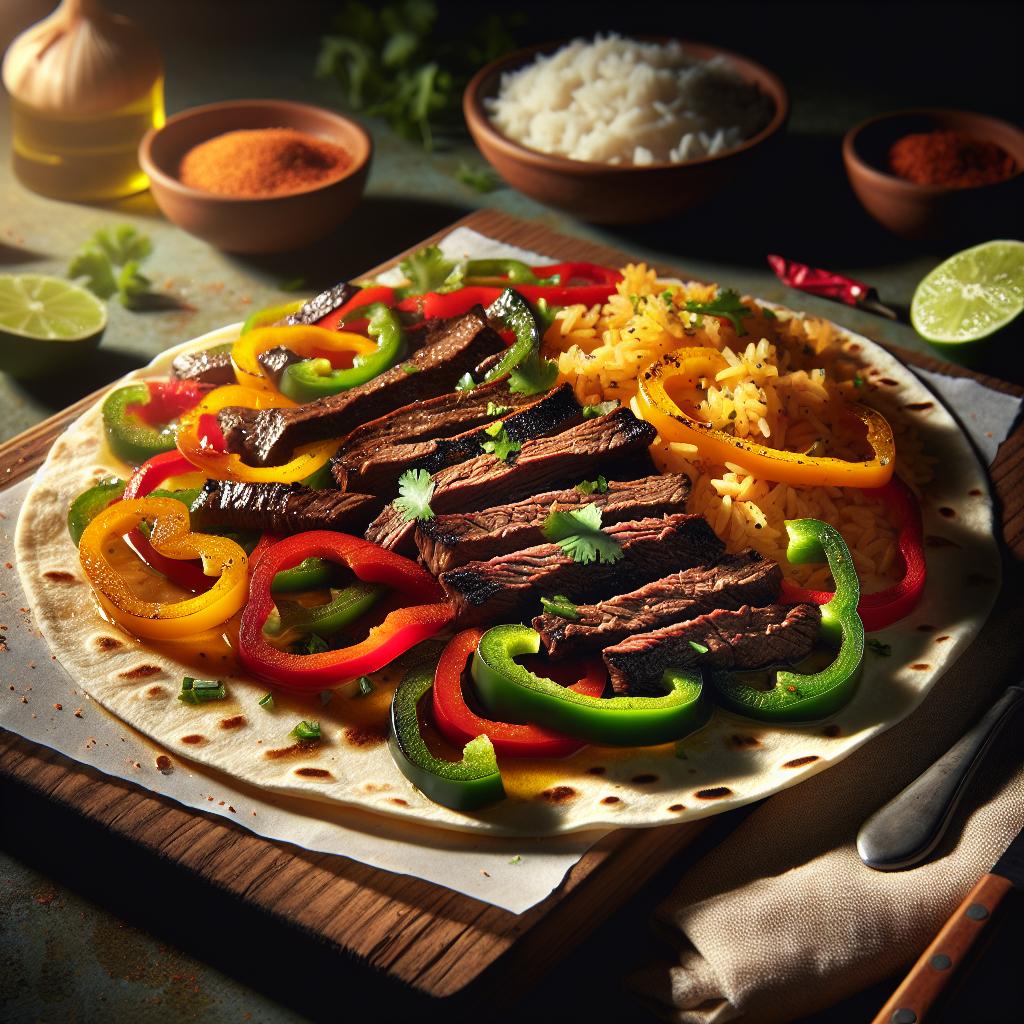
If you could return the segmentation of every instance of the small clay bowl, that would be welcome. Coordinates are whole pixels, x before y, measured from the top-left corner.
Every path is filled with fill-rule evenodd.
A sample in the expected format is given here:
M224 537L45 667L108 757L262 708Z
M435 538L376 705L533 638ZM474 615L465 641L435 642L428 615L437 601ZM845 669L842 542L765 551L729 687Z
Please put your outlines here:
M843 139L843 158L850 184L862 205L873 218L896 235L915 240L938 240L962 243L1005 237L1008 225L1019 223L1024 201L1024 131L1002 120L972 112L936 108L904 109L871 118L851 128ZM908 134L946 129L1000 145L1014 160L1018 167L1014 176L998 183L964 188L923 185L902 178L889 171L888 154L893 143Z
M150 180L151 193L164 215L178 226L222 250L241 253L266 253L299 249L329 234L351 214L363 193L372 158L372 142L366 131L354 121L325 109L293 102L270 100L242 100L217 103L189 109L171 117L163 127L149 131L140 144L138 161ZM340 145L349 153L352 162L342 178L299 192L267 198L242 198L219 195L189 187L178 180L178 167L183 156L195 145L229 131L280 127L296 129Z
M774 103L774 114L763 130L734 149L715 156L678 163L657 163L643 166L617 165L575 160L530 149L502 134L491 122L484 101L497 95L502 74L531 63L538 53L550 53L567 44L563 41L516 51L485 66L472 78L463 96L463 112L472 137L486 159L509 185L546 205L556 207L588 221L607 224L649 223L679 214L711 197L759 157L787 120L789 106L788 95L780 80L770 71L751 60L715 46L683 42L686 53L703 60L721 56L742 79L755 85ZM644 40L667 43L666 38Z

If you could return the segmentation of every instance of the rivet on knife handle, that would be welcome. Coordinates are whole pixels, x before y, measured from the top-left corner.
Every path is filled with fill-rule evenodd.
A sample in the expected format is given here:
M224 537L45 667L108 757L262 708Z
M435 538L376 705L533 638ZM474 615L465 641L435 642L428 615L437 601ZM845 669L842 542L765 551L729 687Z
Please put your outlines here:
M1024 688L1012 685L996 704L936 762L905 789L868 819L857 836L858 853L865 864L878 870L900 870L917 864L932 852L942 837L968 783L1000 728L1024 699Z

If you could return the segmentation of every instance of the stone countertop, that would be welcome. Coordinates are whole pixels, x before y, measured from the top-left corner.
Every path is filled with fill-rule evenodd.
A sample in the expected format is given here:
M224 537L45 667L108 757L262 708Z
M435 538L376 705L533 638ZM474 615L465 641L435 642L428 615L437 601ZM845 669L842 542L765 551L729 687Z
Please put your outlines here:
M790 87L794 107L784 144L762 173L687 216L660 224L613 230L584 224L505 188L482 196L452 177L460 163L484 164L465 138L429 155L368 119L377 150L366 196L350 222L308 252L286 256L239 257L222 254L164 221L147 193L108 206L60 203L30 193L14 180L5 151L0 153L0 271L63 274L72 253L100 227L129 222L153 237L154 252L144 269L157 287L183 304L174 311L131 313L112 303L103 344L86 370L37 382L15 382L0 372L0 440L9 438L172 345L294 296L280 285L301 276L311 292L369 268L479 206L494 207L563 232L611 244L649 261L675 265L699 277L831 318L879 341L930 352L906 322L906 309L919 278L960 245L916 247L892 238L866 216L848 189L839 153L841 135L850 124L877 111L924 102L975 107L1006 116L1020 93L1020 67L1007 71L1013 33L988 32L1002 5L972 5L973 22L950 33L942 4L923 28L912 13L890 12L886 33L878 31L871 5L832 5L845 22L821 20L804 5L723 4L694 17L692 37L724 44L775 66ZM8 1020L176 1020L285 1022L325 1018L352 1005L353 994L333 989L329 978L305 979L298 956L259 945L263 932L223 926L226 907L182 878L105 845L95 832L17 794L5 794L2 817L8 852L0 856L0 906L11 930L0 975L0 997ZM139 1L110 4L146 22L166 50L168 113L218 99L269 95L335 106L334 89L312 76L317 36L329 18L324 4L292 0L287 32L276 33L271 4ZM768 251L850 274L876 285L883 300L903 314L899 323L787 290L766 267ZM548 984L524 1008L537 1016L560 992L593 1019L648 1019L618 989L618 974L584 1000L561 972L562 983ZM673 881L667 875L574 953L566 967L592 976L593 959L626 928L643 932L650 909ZM571 4L556 13L543 7L545 26L526 24L524 41L568 35L583 6ZM46 0L14 0L0 15L0 49L14 30L45 12ZM867 1019L889 993L884 985L820 1019L821 1024ZM620 18L619 28L663 32L668 5L656 5L646 22L634 11ZM968 52L987 54L953 85L946 70ZM0 152L8 149L10 134L7 97L0 94ZM165 893L146 910L138 893L154 884ZM70 840L87 858L69 866L64 853ZM1020 362L1008 361L1003 375L1020 380ZM193 915L192 928L175 919L178 906ZM639 953L656 956L657 946L643 937Z

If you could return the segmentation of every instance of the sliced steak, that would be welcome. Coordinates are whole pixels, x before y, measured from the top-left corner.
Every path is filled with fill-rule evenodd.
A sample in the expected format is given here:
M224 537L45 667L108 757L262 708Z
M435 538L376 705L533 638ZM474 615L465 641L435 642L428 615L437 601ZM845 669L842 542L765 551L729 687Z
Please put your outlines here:
M407 469L422 469L434 474L445 468L474 458L482 453L481 445L493 439L480 427L451 436L391 446L368 457L360 464L356 473L347 475L345 485L367 493L375 493L390 497L397 496L397 480ZM532 404L499 417L490 416L492 422L500 422L511 440L521 444L528 440L544 437L563 431L582 421L582 410L569 384L564 384L541 396L535 396Z
M477 386L473 391L452 391L427 400L417 401L356 427L343 441L332 464L332 471L339 486L346 487L350 473L356 472L370 458L387 447L454 435L492 422L497 416L487 408L501 408L513 411L533 404L538 397L509 393L505 379Z
M223 385L235 383L235 374L230 355L233 343L226 343L198 351L185 353L174 358L171 365L171 376L177 379L212 385Z
M482 560L545 543L541 527L554 506L562 510L578 509L593 502L601 508L604 526L625 521L685 511L691 481L684 475L656 475L633 481L609 483L606 493L584 494L575 488L543 492L522 501L490 508L477 512L439 515L416 524L415 540L423 560L435 575L472 561Z
M473 369L481 360L505 347L501 337L489 327L482 308L477 308L449 322L434 343L413 353L409 358L362 385L294 408L255 410L228 408L221 411L219 419L229 450L243 455L250 464L273 465L286 461L297 446L319 440L344 437L360 423L422 398L453 389L463 374Z
M518 621L522 615L535 611L541 596L564 595L575 601L607 596L625 587L632 588L662 576L668 566L683 568L719 559L724 547L702 516L683 514L614 524L603 532L619 541L623 556L614 563L580 563L563 553L558 544L544 544L484 561L476 561L442 573L439 580L455 606L460 623L486 623Z
M632 637L604 650L603 656L615 693L645 693L658 691L665 668L708 668L748 670L797 661L810 653L819 634L821 615L820 607L813 604L773 605L758 608L745 605L735 610L719 609L696 618ZM705 653L693 647L694 643L707 648Z
M275 386L279 388L281 379L288 366L302 361L306 358L281 345L258 354L257 359L266 374L273 382Z
M587 420L556 436L529 441L506 462L486 454L440 471L434 478L435 491L430 505L435 515L458 511L473 511L505 501L515 501L550 488L570 486L601 473L610 474L617 463L644 454L656 435L654 428L637 418L627 409L618 409L607 415ZM407 522L393 506L388 506L367 530L366 538L385 547L412 554L415 523Z
M696 566L659 579L640 588L597 603L578 606L576 620L546 613L533 618L532 626L541 634L546 651L553 657L574 657L614 645L636 634L646 633L676 623L690 620L719 608L737 609L744 605L765 606L778 599L783 575L778 566L751 549L739 554L726 556L716 563Z
M308 301L296 312L286 317L284 322L289 325L310 325L315 324L329 314L340 308L350 301L358 293L359 288L347 282L342 282L314 297Z
M196 528L223 527L258 530L285 535L320 529L360 534L380 508L380 501L374 496L328 490L314 490L300 484L254 483L208 480L191 510L191 523Z

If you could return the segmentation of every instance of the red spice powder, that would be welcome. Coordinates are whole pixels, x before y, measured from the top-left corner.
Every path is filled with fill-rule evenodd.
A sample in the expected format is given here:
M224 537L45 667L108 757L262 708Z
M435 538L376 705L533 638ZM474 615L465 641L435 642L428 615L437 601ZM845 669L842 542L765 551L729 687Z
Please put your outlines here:
M1011 177L1018 169L1013 157L997 144L989 141L976 139L954 131L934 131L906 135L895 142L889 150L890 169L897 175L915 183L953 188L965 188L994 183Z
M181 161L178 174L181 181L190 187L217 194L238 197L269 197L301 192L341 178L351 165L351 157L342 147L304 132L283 128L232 131L207 140L188 151Z

